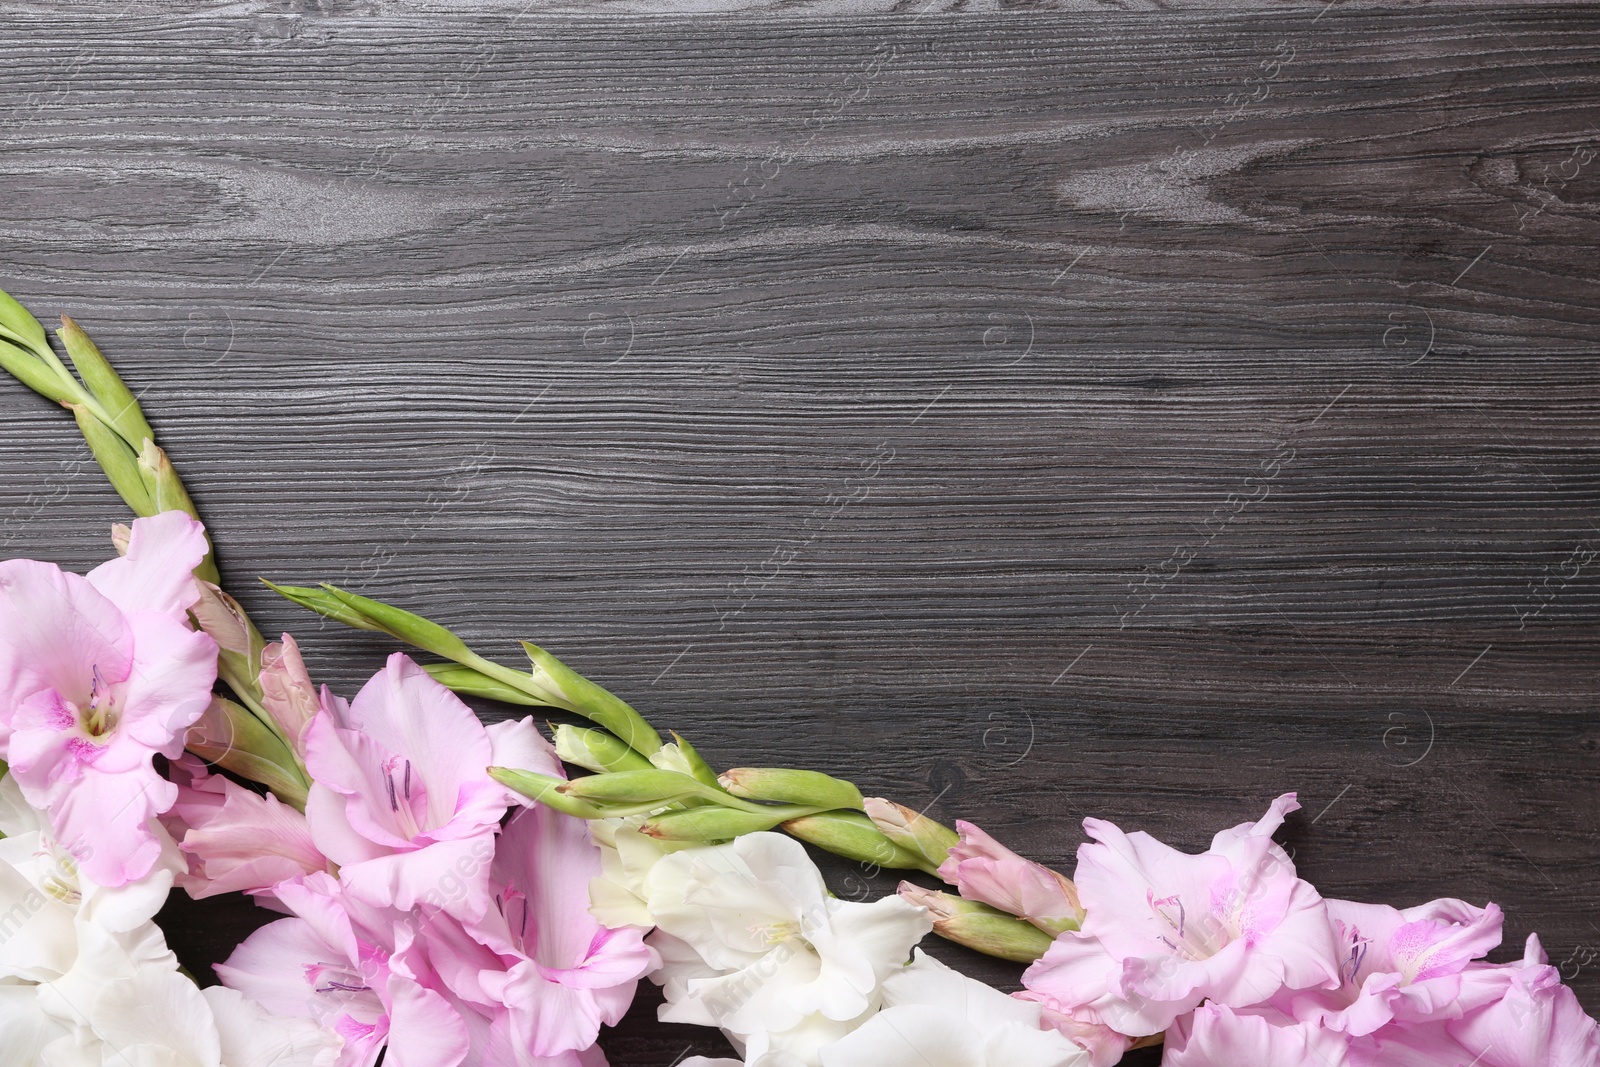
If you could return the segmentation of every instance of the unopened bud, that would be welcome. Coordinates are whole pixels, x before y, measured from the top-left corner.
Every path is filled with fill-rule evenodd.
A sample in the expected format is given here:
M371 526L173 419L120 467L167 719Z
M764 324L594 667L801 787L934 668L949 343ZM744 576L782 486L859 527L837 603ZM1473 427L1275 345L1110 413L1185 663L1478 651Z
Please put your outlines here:
M261 647L260 636L237 601L215 584L208 581L196 581L201 597L190 610L201 630L211 636L221 650L247 656Z
M933 921L935 934L985 954L1022 963L1032 963L1048 950L1054 939L1033 925L989 906L953 895L923 888L903 881L898 890L900 896L909 903L927 908Z
M551 706L547 700L540 699L471 667L452 662L424 664L424 670L437 681L457 694L491 699L522 706Z
M111 426L135 450L146 440L154 437L154 433L143 415L136 398L123 382L88 335L70 317L62 316L62 326L57 333L84 384L99 404Z
M605 731L562 724L556 727L554 733L554 743L557 755L563 761L597 773L652 769L651 761Z
M958 842L959 838L956 832L910 808L879 798L866 798L863 803L867 815L882 833L901 847L922 857L929 867L936 869L947 859L950 848Z
M578 674L549 652L527 642L521 643L532 664L531 677L534 685L551 692L556 698L552 703L590 719L608 730L635 750L648 756L658 750L662 744L659 734L627 703L604 688Z
M303 812L309 787L299 769L299 762L283 741L245 707L220 697L213 697L205 712L188 730L185 739L185 748L205 760L241 776L265 785L283 801Z
M795 810L775 808L771 814L751 812L711 805L705 805L656 815L644 821L639 830L644 834L660 840L711 844L725 842L746 834L771 830L786 817L793 816Z
M670 803L702 794L707 788L690 776L674 771L651 769L626 770L583 777L565 783L558 788L563 794L594 803L615 804Z
M259 679L262 706L275 720L298 751L303 748L301 738L305 729L321 709L318 693L308 673L295 640L289 633L283 633L280 641L266 645L261 649Z
M704 784L716 789L723 789L716 773L687 740L674 731L672 735L673 741L663 745L659 750L649 756L650 763L659 768L678 771L689 775Z
M787 769L735 768L723 773L719 778L720 783L733 795L745 798L795 804L826 809L861 809L863 801L859 790L851 783L819 772Z
M489 777L511 790L562 813L585 819L597 819L606 817L606 812L591 804L560 792L560 787L568 783L562 778L509 768L492 766L487 769Z
M836 810L823 812L789 820L783 824L783 829L794 837L830 852L855 861L893 869L929 869L921 857L897 845L874 826L870 819L860 812Z
M129 525L121 523L117 523L112 525L112 543L119 556L125 556L129 550L132 537L132 531Z
M156 514L161 509L156 506L146 475L139 463L137 450L85 404L69 402L65 405L72 413L87 445L112 486L135 513L144 516Z
M1052 936L1067 930L1078 930L1083 914L1075 885L1065 877L1008 849L974 824L958 820L959 840L937 872L946 882L956 886L963 897L988 904L1009 914L1025 919Z

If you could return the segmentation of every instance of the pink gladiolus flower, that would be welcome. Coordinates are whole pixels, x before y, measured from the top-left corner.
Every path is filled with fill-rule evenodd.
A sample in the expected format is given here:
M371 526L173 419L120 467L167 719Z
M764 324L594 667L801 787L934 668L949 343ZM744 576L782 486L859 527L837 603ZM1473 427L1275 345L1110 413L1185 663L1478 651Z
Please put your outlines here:
M216 644L190 627L185 612L200 596L192 572L208 551L202 526L184 513L174 511L134 521L127 555L100 565L85 578L28 559L0 562L0 750L30 805L48 811L61 842L93 881L112 888L147 875L161 851L149 821L172 805L177 789L155 772L152 755L179 756L186 728L201 716L209 702L216 673Z
M178 786L178 799L163 821L188 858L188 872L177 881L196 899L232 892L246 892L270 899L272 886L317 871L329 871L330 863L315 846L305 816L270 794L260 795L220 775L211 775L201 761L187 753L170 765L169 773Z
M1446 1031L1463 1045L1481 1067L1541 1067L1558 1064L1562 1067L1600 1067L1600 1027L1583 1011L1571 989L1561 984L1559 971L1549 965L1536 935L1529 935L1523 960L1509 965L1473 964L1463 976L1464 982L1479 989L1498 981L1505 983L1501 995L1487 1005L1445 1024Z
M974 824L957 820L956 827L961 839L938 870L940 878L956 887L963 898L987 904L1028 921L1052 934L1077 927L1082 915L1075 889L1071 882L1059 874L1024 858L999 843Z
M1125 834L1110 823L1088 818L1084 827L1094 842L1080 846L1075 880L1086 914L1081 931L1063 933L1023 977L1024 985L1055 1012L1135 1037L1158 1033L1205 1000L1236 1008L1261 1004L1283 989L1338 988L1341 976L1326 905L1312 886L1296 877L1291 860L1269 837L1298 805L1291 793L1276 799L1264 819L1217 833L1208 852L1193 856L1178 852L1143 833Z
M369 906L344 890L332 876L320 873L275 886L275 894L295 914L257 930L215 971L224 984L247 995L275 1014L313 1019L339 1034L345 1042L337 1067L371 1067L386 1044L390 1047L384 1063L400 1067L455 1067L466 1058L471 1044L465 1020L437 988L438 976L421 963L413 928L403 915Z
M1236 1010L1208 1003L1187 1016L1180 1017L1168 1032L1162 1067L1343 1067L1346 1063L1346 1039L1313 1023L1301 1023L1271 1007Z
M348 706L331 699L305 730L306 764L313 778L306 812L316 846L340 867L340 880L352 892L376 905L410 910L422 903L436 903L463 920L479 919L489 907L488 860L493 854L492 838L511 803L524 800L486 776L489 765L506 766L560 775L560 766L551 747L527 720L497 724L486 730L469 708L406 656L396 652Z
M1279 998L1280 1006L1294 1016L1354 1036L1368 1035L1394 1020L1415 1022L1458 1017L1467 1007L1461 1001L1463 969L1500 944L1502 915L1494 904L1481 909L1456 899L1442 899L1402 911L1386 906L1327 899L1326 903L1341 953L1341 985L1339 989L1288 994Z
M601 873L600 855L583 821L537 806L515 814L499 838L490 877L495 903L480 920L463 925L441 911L422 931L432 964L453 992L491 1020L524 1061L587 1049L594 1044L601 1025L615 1025L631 1002L638 979L660 963L655 951L643 942L644 931L636 928L606 929L589 915L588 883Z

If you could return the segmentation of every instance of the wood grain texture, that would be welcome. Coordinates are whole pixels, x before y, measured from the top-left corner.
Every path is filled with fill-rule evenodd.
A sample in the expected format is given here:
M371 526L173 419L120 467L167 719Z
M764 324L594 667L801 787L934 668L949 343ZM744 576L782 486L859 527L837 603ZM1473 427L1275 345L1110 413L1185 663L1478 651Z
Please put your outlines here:
M251 580L334 581L423 611L510 660L516 637L534 638L698 745L716 765L814 765L947 819L969 817L1042 860L1069 868L1088 813L1195 848L1289 789L1306 805L1287 830L1298 864L1328 894L1410 904L1443 894L1504 904L1510 945L1537 929L1591 1011L1600 1008L1595 880L1600 874L1600 580L1600 289L1593 270L1600 229L1600 11L1573 5L1380 11L1308 4L1242 14L1074 12L1069 15L842 17L556 19L503 6L460 11L250 3L190 15L163 3L63 22L6 4L0 283L42 313L70 313L91 330L140 393L219 539L227 579L267 630L295 628L319 677L350 693L391 646L299 616ZM0 391L6 431L0 534L8 553L92 566L121 511L63 415L15 387ZM198 972L265 915L234 901L168 908L173 943ZM605 1044L618 1067L661 1067L715 1039L654 1023L648 994ZM889 889L834 863L839 893ZM938 949L1000 983L1017 970Z

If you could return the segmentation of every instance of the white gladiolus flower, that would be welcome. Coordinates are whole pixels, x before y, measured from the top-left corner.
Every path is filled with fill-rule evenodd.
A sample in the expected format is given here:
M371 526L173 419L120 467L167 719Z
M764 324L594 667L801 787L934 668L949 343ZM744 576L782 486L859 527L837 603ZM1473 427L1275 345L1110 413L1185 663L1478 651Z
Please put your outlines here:
M655 979L663 985L668 1003L659 1012L663 1020L721 1027L736 1039L771 1047L757 1058L782 1055L798 1063L812 1062L818 1042L832 1039L878 1006L884 976L904 966L913 945L932 929L926 911L892 896L867 904L830 898L820 874L798 842L776 833L755 833L723 845L676 852L656 860L645 877L644 898L657 931L650 939L665 960Z
M162 843L162 856L147 876L117 888L100 887L82 875L72 857L57 846L46 817L29 807L8 774L0 783L0 895L0 1044L6 1067L333 1067L342 1041L307 1020L278 1018L232 990L201 990L183 974L152 917L165 900L182 861L170 839L153 821L150 829Z
M852 1033L819 1051L822 1067L1088 1067L1089 1055L1055 1030L1041 1030L1038 1004L1018 1000L965 976L918 951L914 962L884 980L883 1008Z

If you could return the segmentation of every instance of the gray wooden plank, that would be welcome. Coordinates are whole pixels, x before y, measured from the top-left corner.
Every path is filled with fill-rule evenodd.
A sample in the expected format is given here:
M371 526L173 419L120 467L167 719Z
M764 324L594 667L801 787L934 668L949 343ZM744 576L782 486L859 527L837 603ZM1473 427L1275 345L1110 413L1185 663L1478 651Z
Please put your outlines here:
M267 3L188 12L153 3L64 23L12 3L0 89L11 105L0 139L0 283L42 311L77 316L128 373L219 535L227 577L267 628L295 628L320 676L349 692L390 646L298 616L250 580L333 581L408 603L510 657L516 637L536 638L726 764L807 762L948 818L969 817L1069 869L1084 813L1110 817L1194 847L1296 788L1307 808L1289 827L1298 862L1327 892L1409 903L1442 893L1503 903L1514 940L1537 928L1558 964L1595 947L1597 550L1596 211L1597 11L1580 7L1366 11L1312 4L1255 12L850 18L589 19L478 4L473 15L334 4L293 16ZM0 538L8 552L91 566L120 510L61 413L14 388L0 391L6 438ZM201 965L258 917L246 909L173 907L174 942ZM607 1045L618 1065L670 1063L692 1036L648 1025L646 1001ZM1591 1008L1600 984L1581 966L1573 983ZM965 961L998 982L1016 969Z

